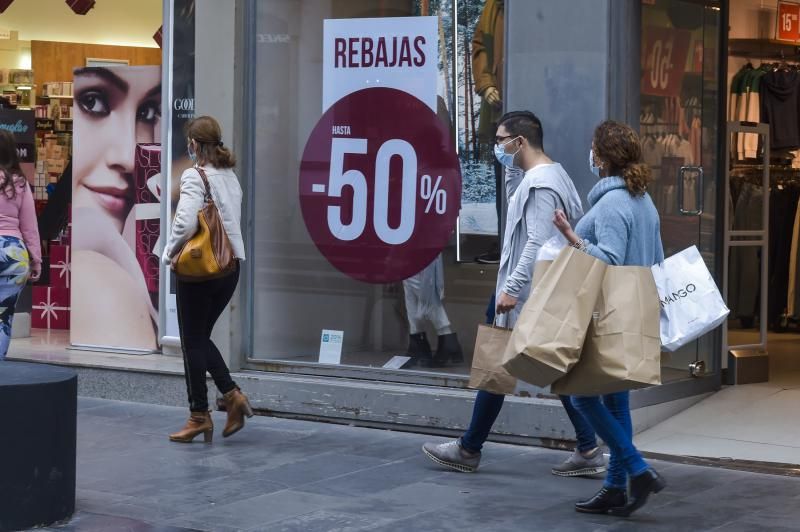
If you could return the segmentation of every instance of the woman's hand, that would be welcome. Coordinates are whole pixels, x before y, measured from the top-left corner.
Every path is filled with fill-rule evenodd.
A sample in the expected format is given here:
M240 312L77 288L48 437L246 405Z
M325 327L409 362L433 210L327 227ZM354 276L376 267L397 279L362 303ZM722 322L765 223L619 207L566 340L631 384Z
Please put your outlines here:
M554 213L554 217L553 222L556 227L566 237L568 233L572 231L572 229L567 217L562 209L557 209Z
M34 282L38 281L41 277L42 268L41 264L35 264L37 265L32 265L30 275L30 280L34 281Z
M559 209L555 209L553 222L556 227L563 235L571 245L575 245L581 240L573 230L565 213Z
M497 314L503 314L508 312L515 308L519 299L511 296L504 292L501 292L499 299L497 300L496 311Z

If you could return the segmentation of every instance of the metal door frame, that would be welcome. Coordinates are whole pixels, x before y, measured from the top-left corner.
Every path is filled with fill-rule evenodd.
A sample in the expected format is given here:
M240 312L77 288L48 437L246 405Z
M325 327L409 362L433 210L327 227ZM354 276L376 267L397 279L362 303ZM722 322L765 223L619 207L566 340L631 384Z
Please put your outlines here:
M761 251L760 267L761 267L760 284L759 333L760 339L759 343L728 346L728 325L726 321L723 327L723 349L720 354L722 361L726 360L728 351L735 349L752 349L763 351L767 350L768 330L768 281L770 177L769 168L770 140L768 124L750 124L742 122L728 122L726 126L725 147L726 154L725 169L724 236L723 297L727 303L729 292L730 249L734 247L758 247ZM763 139L764 159L762 175L763 198L761 230L735 230L731 228L731 205L727 200L730 196L730 139L732 133L756 133ZM748 238L757 238L757 240L745 240Z
M704 377L694 378L688 377L682 380L633 391L631 395L631 404L633 408L640 408L719 390L722 383L722 349L725 345L724 335L726 330L721 328L713 333L714 341L709 360L708 374ZM718 134L717 151L717 169L713 175L716 180L716 198L706 198L707 201L715 201L714 242L714 268L712 273L718 286L722 286L727 261L723 252L725 244L725 216L719 215L726 204L726 191L722 180L727 178L727 156L728 152L727 139ZM726 131L727 117L727 77L729 2L720 2L712 0L706 0L702 2L707 9L712 9L719 12L719 37L717 41L717 104L719 108L716 125L718 133ZM638 61L641 54L641 39L639 39L632 54ZM697 359L701 361L701 354L698 349ZM719 165L725 164L725 173ZM643 31L640 23L639 35Z

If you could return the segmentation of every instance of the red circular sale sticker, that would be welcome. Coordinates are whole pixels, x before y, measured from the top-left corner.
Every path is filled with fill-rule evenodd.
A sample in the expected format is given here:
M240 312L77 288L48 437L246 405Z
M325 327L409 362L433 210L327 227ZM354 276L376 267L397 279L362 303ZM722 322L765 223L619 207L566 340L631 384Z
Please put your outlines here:
M309 137L301 162L299 184L300 203L307 229L319 250L338 270L357 280L372 283L389 283L406 279L419 272L432 262L446 245L454 229L460 207L461 171L448 126L422 101L403 91L386 88L372 88L358 91L343 97L322 116Z

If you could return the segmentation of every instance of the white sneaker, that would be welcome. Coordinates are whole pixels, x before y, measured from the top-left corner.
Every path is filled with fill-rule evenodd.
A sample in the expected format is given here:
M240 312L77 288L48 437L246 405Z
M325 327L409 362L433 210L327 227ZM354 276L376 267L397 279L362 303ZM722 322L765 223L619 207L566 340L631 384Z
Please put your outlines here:
M590 452L589 457L585 456L576 449L572 455L563 463L552 468L552 474L565 477L588 476L598 475L607 471L607 463L604 455L599 447Z
M481 453L468 451L462 447L459 440L449 442L440 444L430 443L425 443L422 448L425 455L433 461L440 465L462 472L473 472L477 470L481 459Z

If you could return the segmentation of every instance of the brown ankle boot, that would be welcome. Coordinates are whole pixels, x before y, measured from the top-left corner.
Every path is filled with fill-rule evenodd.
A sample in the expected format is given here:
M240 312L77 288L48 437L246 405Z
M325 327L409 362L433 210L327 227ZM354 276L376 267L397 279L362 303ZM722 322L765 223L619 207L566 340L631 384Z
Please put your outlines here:
M229 392L225 393L223 397L226 405L227 419L226 425L223 431L222 435L227 438L240 430L244 427L245 421L244 416L252 417L253 413L252 409L247 398L238 387Z
M210 412L191 412L189 419L183 429L175 433L169 435L169 439L174 442L187 443L191 443L196 436L203 433L205 443L211 443L213 435L213 424Z

